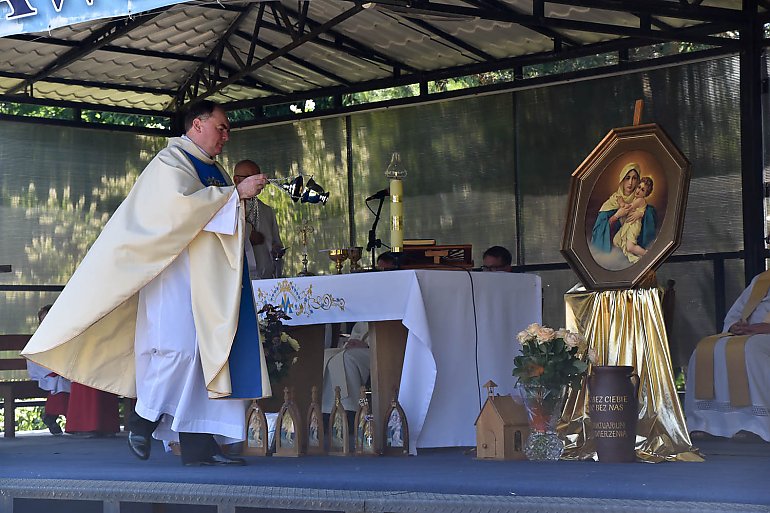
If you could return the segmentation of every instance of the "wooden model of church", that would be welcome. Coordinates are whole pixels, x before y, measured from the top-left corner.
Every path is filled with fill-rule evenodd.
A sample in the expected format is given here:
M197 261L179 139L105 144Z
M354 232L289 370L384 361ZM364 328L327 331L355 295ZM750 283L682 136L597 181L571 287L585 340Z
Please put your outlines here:
M502 396L494 394L494 388L498 386L491 379L484 386L488 391L488 397L476 421L477 459L512 460L522 460L526 459L523 448L530 431L526 410L523 404L517 402L509 395Z

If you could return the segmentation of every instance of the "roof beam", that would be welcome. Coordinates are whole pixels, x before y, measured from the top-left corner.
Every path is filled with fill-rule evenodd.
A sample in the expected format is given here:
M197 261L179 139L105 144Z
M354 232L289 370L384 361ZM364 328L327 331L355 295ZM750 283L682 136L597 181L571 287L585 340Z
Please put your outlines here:
M207 86L215 82L222 64L223 53L228 43L228 39L237 29L240 24L252 11L255 5L253 2L244 7L230 22L227 28L210 52L203 60L195 71L189 75L179 88L172 103L169 107L180 107L184 102L186 97L194 98L201 84L206 82Z
M350 85L349 81L321 67L301 59L290 54L285 54L284 58L317 74L334 81L343 85ZM252 48L259 47L270 52L276 52L278 48L268 43L254 39L247 34L241 31L236 31L235 35L247 41L251 41ZM246 61L249 66L253 60L253 52L252 59ZM253 50L250 47L250 52Z
M372 80L355 84L350 88L335 87L311 92L315 97L354 93L389 87L401 86L415 83L419 80L431 81L505 69L548 62L553 59L553 55L540 54L531 56L507 59L498 63L505 66L493 69L489 63L483 63L460 66L454 68L425 73L421 77L403 76L395 80L390 78ZM604 67L601 74L629 72L652 68L661 65L669 65L673 62L685 62L710 59L733 54L723 49L719 48L660 58L652 60L618 64ZM432 93L428 100L441 97L458 96L478 94L480 90L488 91L509 90L525 86L531 86L562 81L567 77L579 77L589 78L591 73L596 71L591 69L519 80L477 88L456 91L448 95ZM225 105L227 109L247 108L302 100L308 97L307 93L296 93L280 98L269 98L254 100L244 100ZM569 50L570 57L586 56L618 50L617 42L592 44L590 49L582 48L575 51ZM360 110L376 109L378 105L359 105ZM413 103L427 100L416 97L401 100ZM356 110L355 108L344 109L347 113ZM400 100L390 102L382 102L397 104ZM322 115L328 115L329 111L324 111ZM304 117L316 117L317 114ZM271 118L270 122L277 121Z
M745 16L741 9L734 9L719 7L713 7L688 4L682 2L676 3L665 0L646 0L642 1L634 0L546 0L547 3L584 7L619 12L648 14L654 16L706 22L726 22L741 23L745 21Z
M111 22L94 32L69 51L60 56L31 78L20 83L7 90L5 94L13 94L30 86L35 82L48 77L78 60L100 49L115 40L127 34L132 30L155 18L166 11L170 7L164 7L136 15L133 19L126 18Z
M162 59L199 63L204 60L199 57L189 55L158 51L146 49L139 49L110 45L105 45L98 50L101 51L117 53L146 57L152 57ZM2 37L5 40L9 40L73 48L79 47L81 43L76 40L67 40L43 36L27 34L17 34Z
M329 30L325 33L334 41L327 41L323 36L311 42L338 52L344 52L357 58L391 67L395 70L402 70L415 73L419 71L405 63L400 62L334 30ZM194 7L239 12L244 8L233 5L221 6L217 4L201 4ZM261 28L291 36L290 32L279 24L262 21ZM307 17L305 24L312 29L320 24ZM292 16L299 18L300 14L284 5L284 10Z
M655 30L592 22L549 17L542 18L510 11L502 11L495 9L474 9L456 5L421 2L418 7L391 4L388 0L373 0L377 3L388 5L388 9L406 14L438 14L480 18L523 25L532 24L561 29L647 39L659 41L686 41L718 46L725 44L730 44L734 40L706 35L698 35L685 29L670 31ZM710 33L719 33L739 28L740 23L716 23L704 25L695 25L702 30L704 26Z
M102 89L108 89L158 95L173 96L176 91L169 89L158 89L147 87L123 84L107 83L75 79L70 79L54 77L49 77L39 82L53 83L70 86L78 86ZM32 77L26 74L0 71L0 77L24 80L28 80Z
M360 12L364 8L360 5L356 5L332 18L323 24L318 25L304 35L298 38L282 48L260 59L248 67L244 68L227 78L212 85L203 93L191 95L191 101L208 97L221 91L238 80L271 62L276 59L285 55L295 48L305 43L316 39L331 28ZM181 106L181 102L177 102L177 108Z
M0 94L0 102L10 102L20 104L25 104L42 105L85 110L91 110L103 112L113 112L149 116L156 116L171 117L173 113L163 110L152 110L133 108L111 105L97 104L85 102L77 102L65 100L61 100L45 99L41 98L12 96Z
M229 39L237 30L242 21L249 16L255 5L253 3L238 11L238 15L231 21L224 33L212 50L201 62L197 69L191 74L187 78L177 91L167 108L172 109L185 103L185 98L195 99L202 84L208 90L221 79L220 70L226 72L228 76L238 73L238 69L227 64L223 59L225 48L232 54L237 65L242 67L243 61L238 58L236 49L230 44ZM238 80L234 83L276 94L285 94L285 92L271 85L247 76L240 76Z
M326 40L322 36L311 42L313 43L336 52L343 52L360 59L386 66L394 68L408 68L408 66L363 45L359 44L343 35L339 35L330 30L327 34L335 39L332 41ZM262 22L262 28L282 34L288 33L279 26L270 22Z
M136 49L127 47L120 47L112 45L106 45L99 50L101 51L169 60L192 62L199 64L206 62L204 58L190 55L165 52L150 50ZM34 36L27 34L19 34L2 38L20 41L68 47L75 47L79 45L79 41L72 41L46 37ZM257 89L261 89L279 94L283 94L285 92L264 84L246 76L240 84ZM103 87L112 88L128 88L127 84L118 86L112 83L106 83ZM221 68L229 73L234 72L234 69L222 62ZM43 81L56 82L50 76ZM171 91L171 96L175 95L175 91ZM30 75L25 78L31 78Z
M494 60L493 56L462 40L434 26L429 23L419 19L404 16L409 22L453 45L474 55L484 60Z
M402 62L398 61L339 32L330 28L324 32L335 40L331 43L320 37L312 42L315 44L319 44L337 51L343 51L359 58L376 62L392 67L397 70L402 70L410 72L417 72L420 71ZM306 22L309 28L314 29L319 28L320 24L308 18ZM293 16L298 17L298 13L287 7L286 8L287 12Z
M559 41L573 47L581 46L579 42L569 37L551 29L535 23L519 23L521 26L554 40L555 44ZM503 11L508 11L514 13L521 14L512 9L506 4L497 0L463 0L469 4L481 8L485 7L490 7L496 10ZM533 4L533 9L535 13L535 17L537 17L537 4Z
M247 56L246 66L251 65L259 39L259 33L263 20L265 8L265 2L260 2L258 13L255 21L255 25L251 35L248 39L251 42ZM243 34L236 30L236 35Z

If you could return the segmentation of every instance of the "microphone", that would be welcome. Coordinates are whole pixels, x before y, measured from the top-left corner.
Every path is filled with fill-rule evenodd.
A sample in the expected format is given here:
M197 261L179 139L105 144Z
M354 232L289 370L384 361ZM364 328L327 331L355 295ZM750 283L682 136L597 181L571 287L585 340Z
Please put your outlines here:
M381 199L390 196L389 188L385 188L366 198L366 202L377 199Z

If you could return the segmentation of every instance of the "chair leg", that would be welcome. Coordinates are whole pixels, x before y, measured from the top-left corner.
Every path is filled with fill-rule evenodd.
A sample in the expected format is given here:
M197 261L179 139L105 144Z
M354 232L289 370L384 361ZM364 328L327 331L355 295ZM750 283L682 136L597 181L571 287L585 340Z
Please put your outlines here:
M2 387L2 395L4 403L4 437L9 438L15 438L15 394L12 386L7 385Z

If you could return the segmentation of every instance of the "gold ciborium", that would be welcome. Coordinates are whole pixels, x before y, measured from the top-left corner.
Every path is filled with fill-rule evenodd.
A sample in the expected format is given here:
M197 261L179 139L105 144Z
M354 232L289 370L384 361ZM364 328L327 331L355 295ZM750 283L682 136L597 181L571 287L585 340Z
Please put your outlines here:
M336 266L337 274L342 274L342 270L344 261L348 258L348 249L329 249L329 258L334 262Z
M350 273L360 272L362 269L361 265L358 263L362 257L363 251L363 247L349 247L348 250L348 257L350 261Z

